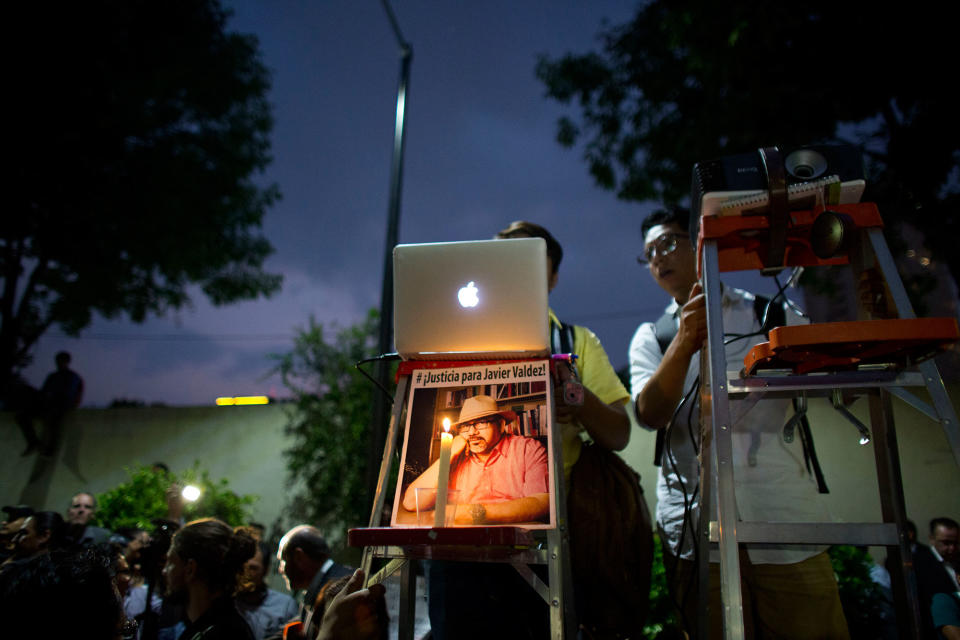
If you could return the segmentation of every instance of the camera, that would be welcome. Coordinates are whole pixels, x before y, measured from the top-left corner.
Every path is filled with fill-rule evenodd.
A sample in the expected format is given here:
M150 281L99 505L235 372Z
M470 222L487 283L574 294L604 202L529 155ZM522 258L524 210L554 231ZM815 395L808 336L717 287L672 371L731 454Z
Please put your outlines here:
M178 523L165 519L153 519L154 530L150 537L150 541L140 550L141 562L141 571L146 582L152 585L156 584L165 563L166 556L171 544L172 538L179 528Z

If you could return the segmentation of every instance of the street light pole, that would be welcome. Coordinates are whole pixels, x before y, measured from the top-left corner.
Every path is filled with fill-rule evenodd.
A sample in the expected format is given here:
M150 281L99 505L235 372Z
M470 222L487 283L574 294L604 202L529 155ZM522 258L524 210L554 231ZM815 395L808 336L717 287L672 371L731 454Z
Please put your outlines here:
M384 252L383 275L380 309L379 354L390 352L393 326L393 273L392 252L398 241L398 233L405 139L405 112L412 54L412 47L403 37L395 16L387 1L381 0L383 6L400 47L401 64L396 106L395 129L392 160L386 243ZM387 396L378 392L375 396L370 434L369 458L367 462L367 490L368 504L373 504L386 434L388 409ZM378 360L376 366L376 377L382 388L389 388L390 367L388 361Z

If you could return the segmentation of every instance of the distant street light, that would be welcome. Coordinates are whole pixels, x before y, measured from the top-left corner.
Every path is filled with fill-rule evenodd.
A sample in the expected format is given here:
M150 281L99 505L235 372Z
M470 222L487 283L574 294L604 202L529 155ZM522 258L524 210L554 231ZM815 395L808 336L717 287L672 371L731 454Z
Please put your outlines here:
M387 354L391 349L391 339L393 327L393 285L392 252L398 241L398 233L405 139L405 121L406 103L412 56L412 46L404 39L394 14L386 0L380 0L400 47L401 65L397 96L394 140L391 173L387 233L384 257L380 311L379 354ZM375 396L371 428L370 451L367 463L367 495L369 504L373 504L386 434L387 412L387 398L378 392ZM382 388L388 388L390 367L388 361L380 360L376 363L376 378Z
M186 485L182 490L181 494L184 500L188 502L193 502L197 500L200 496L202 492L200 488L196 486L192 485Z

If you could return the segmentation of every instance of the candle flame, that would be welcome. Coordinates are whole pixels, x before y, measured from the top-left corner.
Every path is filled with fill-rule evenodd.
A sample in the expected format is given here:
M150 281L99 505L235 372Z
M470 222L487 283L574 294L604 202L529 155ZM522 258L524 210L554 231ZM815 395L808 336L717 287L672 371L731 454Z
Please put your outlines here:
M451 422L449 418L444 418L443 421L443 427L445 432L449 432L450 430Z

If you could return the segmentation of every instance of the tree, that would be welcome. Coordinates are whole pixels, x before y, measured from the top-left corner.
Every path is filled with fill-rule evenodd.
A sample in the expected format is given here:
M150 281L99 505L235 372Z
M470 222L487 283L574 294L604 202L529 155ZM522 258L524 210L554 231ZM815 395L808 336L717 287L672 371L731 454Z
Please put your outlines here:
M908 220L922 231L935 257L947 263L955 280L960 281L960 254L954 250L960 219L957 214L960 131L949 84L940 77L944 63L955 58L953 28L959 11L955 5L939 5L934 13L919 7L894 15L863 2L768 3L757 0L733 3L656 0L642 4L629 24L605 28L601 34L602 53L569 54L553 60L542 56L536 68L550 98L579 107L580 121L564 116L558 124L558 141L569 147L583 140L585 160L597 184L628 200L681 203L688 195L693 163L775 144L790 147L809 143L838 141L862 145L867 161L869 190L864 199L878 203L887 223Z
M835 545L828 549L830 560L835 573L842 607L853 640L865 640L885 637L886 633L895 622L889 589L885 596L880 585L874 581L871 575L871 568L876 565L865 547L857 547L845 545Z
M246 525L251 518L250 507L259 497L247 494L239 496L230 490L228 479L222 478L218 481L212 481L207 470L201 470L198 460L192 468L175 475L165 471L143 466L125 469L130 479L97 496L98 507L94 522L111 530L116 530L123 527L135 527L149 531L153 530L152 520L168 518L168 491L174 484L180 487L191 484L201 489L201 495L197 501L184 503L183 516L186 521L204 517L215 517L232 526Z
M377 311L371 310L362 322L341 330L330 340L323 326L311 318L306 328L297 331L292 351L277 356L277 371L294 396L285 431L294 443L284 452L288 470L288 484L293 490L287 510L297 521L310 523L322 529L332 545L342 544L347 526L367 526L371 507L366 498L366 471L371 443L373 394L382 392L354 366L377 355L379 321Z
M270 294L280 289L281 278L260 268L273 248L258 231L265 211L280 195L276 187L254 181L269 161L269 133L273 123L267 98L269 80L255 38L226 30L228 14L216 0L102 0L89 3L19 3L9 9L10 45L19 60L8 69L8 150L12 168L7 190L8 210L0 232L0 273L4 283L0 303L0 384L28 364L35 341L53 325L74 336L90 323L94 311L109 318L126 312L135 322L189 304L188 285L197 285L215 305Z

